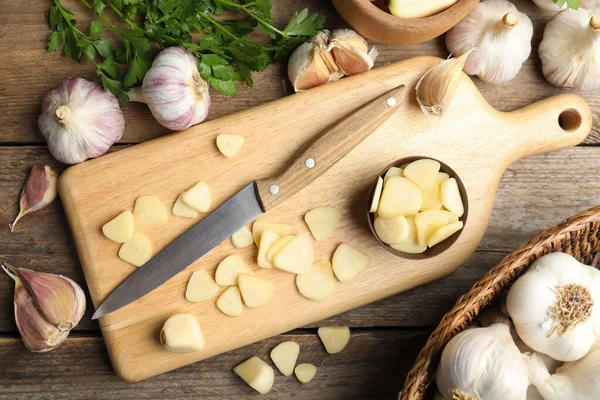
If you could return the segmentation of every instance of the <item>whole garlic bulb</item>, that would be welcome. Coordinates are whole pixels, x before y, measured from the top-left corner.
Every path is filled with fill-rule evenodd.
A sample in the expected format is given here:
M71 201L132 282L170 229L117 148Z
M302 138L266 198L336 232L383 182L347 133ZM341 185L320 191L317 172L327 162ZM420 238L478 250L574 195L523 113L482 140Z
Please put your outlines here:
M557 3L552 0L533 0L534 3L539 7L547 11L558 12L567 8L567 4L565 0L564 4L561 6L557 4Z
M600 271L581 263L566 253L552 253L537 259L524 275L517 279L509 291L507 297L507 308L520 338L535 351L546 354L556 360L565 361L573 361L581 358L587 353L595 341L600 327L600 314L598 305L600 301Z
M198 69L198 62L196 58L188 53L181 47L169 47L161 52L154 60L150 69L144 77L142 87L130 90L128 94L131 101L146 103L157 122L171 130L184 130L203 121L208 116L211 106L211 101L208 84L202 77Z
M483 399L506 400L525 400L528 385L527 368L523 357L513 341L507 324L494 324L488 327L482 328L476 327L463 331L450 340L443 351L436 375L437 388L446 399L459 400Z
M560 13L548 22L545 29L543 39L539 47L539 54L542 61L543 73L548 82L560 87L571 87L581 90L592 90L600 87L600 12L589 11L581 8L577 10L569 9Z
M97 84L81 78L68 79L56 89L47 94L43 101L41 113L38 120L38 127L47 141L49 150L56 159L67 164L75 164L105 154L113 143L118 141L123 135L125 123L117 98L112 94L104 90Z
M528 367L531 384L538 390L544 400L598 400L600 392L600 359L600 341L595 343L588 353L582 358L576 361L566 363L557 369L555 375L549 372L538 352L532 355Z
M446 36L446 45L449 51L455 56L460 56L473 48L477 48L469 57L463 70L470 75L476 75L484 81L495 84L501 84L512 80L518 73L531 52L531 41L533 34L533 24L527 15L521 12L511 3L505 0L487 0L477 4L473 10L467 16L448 32Z

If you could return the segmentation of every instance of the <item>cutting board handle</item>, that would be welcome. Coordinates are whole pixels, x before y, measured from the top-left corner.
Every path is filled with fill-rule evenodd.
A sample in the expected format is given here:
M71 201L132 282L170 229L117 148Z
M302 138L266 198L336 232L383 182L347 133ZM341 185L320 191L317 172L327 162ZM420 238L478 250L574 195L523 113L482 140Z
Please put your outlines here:
M406 87L402 85L376 98L352 114L335 123L333 127L323 132L307 147L299 151L283 169L275 176L256 181L257 189L265 211L271 209L311 183L350 152L402 106L406 103L405 99Z
M498 112L501 118L511 122L514 127L511 131L512 138L508 142L510 146L514 146L510 153L515 158L508 160L509 163L530 155L562 149L574 146L582 142L587 136L591 130L593 121L591 110L584 99L574 94L559 94L537 102L518 110L507 113ZM535 131L530 128L536 126Z

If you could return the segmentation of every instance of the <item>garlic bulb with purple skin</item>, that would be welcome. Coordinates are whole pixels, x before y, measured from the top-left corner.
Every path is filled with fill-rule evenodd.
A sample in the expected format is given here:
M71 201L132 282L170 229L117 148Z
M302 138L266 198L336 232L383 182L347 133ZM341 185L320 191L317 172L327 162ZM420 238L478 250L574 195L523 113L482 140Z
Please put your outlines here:
M143 79L142 87L131 89L128 93L131 101L142 102L147 104L152 114L158 123L172 130L184 130L203 121L209 114L211 103L208 83L202 78L198 68L198 62L196 58L188 53L181 47L169 47L161 52L155 59L150 69Z
M47 141L49 150L57 160L67 164L75 164L105 154L112 145L122 137L124 130L125 122L116 97L112 94L104 90L97 84L81 78L68 79L60 86L48 94L44 99L41 113L38 120L38 127Z

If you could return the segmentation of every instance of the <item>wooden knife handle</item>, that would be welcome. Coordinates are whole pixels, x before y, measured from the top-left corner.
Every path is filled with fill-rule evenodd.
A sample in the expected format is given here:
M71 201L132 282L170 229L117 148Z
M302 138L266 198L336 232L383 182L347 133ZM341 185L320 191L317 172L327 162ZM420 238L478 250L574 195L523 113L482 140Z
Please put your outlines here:
M258 192L266 212L307 186L345 156L374 131L403 105L406 90L404 86L400 86L376 98L357 111L343 118L332 128L323 132L311 145L297 153L281 172L274 176L256 181Z

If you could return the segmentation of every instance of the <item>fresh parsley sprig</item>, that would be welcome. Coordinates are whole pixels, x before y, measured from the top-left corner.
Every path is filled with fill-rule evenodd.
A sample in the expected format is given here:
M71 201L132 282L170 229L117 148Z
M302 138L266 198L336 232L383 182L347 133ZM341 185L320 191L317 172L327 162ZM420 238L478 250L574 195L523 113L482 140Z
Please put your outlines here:
M272 2L268 0L92 0L79 0L98 17L90 25L88 35L77 28L75 16L61 4L60 0L53 0L53 4L48 13L48 21L52 32L48 41L48 52L62 49L63 53L80 62L84 55L93 63L105 89L111 91L124 103L128 100L127 89L140 83L150 67L154 54L153 47L182 46L199 59L199 70L204 79L214 88L235 97L239 81L244 81L249 87L253 85L252 72L264 71L271 63L284 59L300 44L323 27L324 17L318 14L310 15L306 9L293 14L286 27L280 29L275 26L272 14ZM253 41L247 36L257 27L271 39L271 43L261 43ZM103 36L105 26L117 34L118 42L114 48ZM123 21L124 25L114 24L104 17L104 12L113 12ZM238 18L228 20L221 17L224 12L235 13ZM194 40L192 34L200 36L200 40Z

